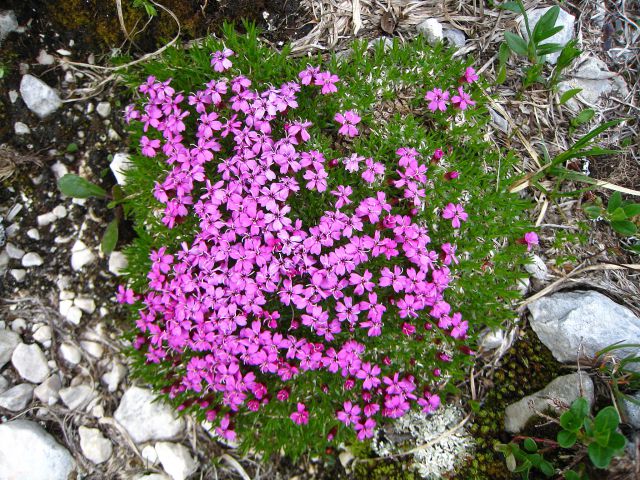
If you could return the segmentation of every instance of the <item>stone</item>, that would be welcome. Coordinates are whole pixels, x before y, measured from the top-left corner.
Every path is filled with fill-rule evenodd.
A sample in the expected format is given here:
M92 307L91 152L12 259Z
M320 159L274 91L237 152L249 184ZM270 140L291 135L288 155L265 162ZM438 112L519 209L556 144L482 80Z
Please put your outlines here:
M77 307L75 306L71 306L68 310L65 316L65 319L71 323L75 325L79 325L81 320L82 315L82 311Z
M12 364L22 378L33 383L41 383L47 378L50 372L45 355L37 344L28 344L21 343L14 350L12 356Z
M35 228L30 228L26 233L28 237L34 240L40 240L40 236L39 231Z
M78 239L74 244L72 248L71 265L73 270L78 271L95 260L95 256L89 247L85 243Z
M60 398L69 409L74 410L85 407L94 397L94 390L89 385L81 384L82 385L64 388L59 391Z
M14 32L18 32L21 30L19 26L15 12L10 10L0 12L0 46L10 33Z
M443 31L443 37L448 41L451 46L458 48L463 48L466 43L466 37L464 33L460 30L453 28L444 28Z
M526 264L524 267L526 271L530 274L536 279L541 281L545 281L550 278L547 267L543 259L537 255L533 254L530 255L531 263Z
M135 477L135 479L133 480L170 480L172 479L168 476L163 474L157 474L153 473L155 474L140 475L142 476Z
M99 343L91 341L80 341L80 345L88 354L97 359L101 358L104 352L104 347Z
M48 325L42 325L36 329L33 335L34 340L41 344L43 344L50 341L52 337L52 328Z
M443 32L443 26L437 19L433 18L428 18L416 26L418 33L422 34L430 45L434 45L442 41L444 37Z
M148 465L152 466L158 463L158 456L156 451L153 445L146 445L141 451L141 455L148 463Z
M38 216L37 219L38 226L46 226L50 224L55 222L58 218L51 212L49 212Z
M25 255L25 251L19 248L13 244L11 243L7 243L5 249L10 258L14 259L19 260Z
M35 388L34 393L36 397L43 403L49 405L56 404L60 397L59 392L61 388L61 382L60 378L56 373L47 378L42 384Z
M111 169L116 180L119 185L126 185L126 177L125 175L126 171L130 169L132 165L130 157L127 153L117 152L119 153L114 154L113 158L110 164L110 169Z
M9 272L15 280L15 281L19 283L23 282L26 277L27 272L23 269L11 269Z
M31 133L29 126L22 122L15 122L14 125L14 131L16 135L27 135Z
M590 377L584 371L559 377L550 382L545 388L508 406L505 411L505 430L510 433L519 433L530 420L536 416L536 412L543 413L549 410L559 413L564 410L561 406L569 407L573 401L582 396L586 399L591 409L594 401L594 385Z
M55 59L53 55L49 54L46 50L42 49L41 49L38 56L35 60L41 65L52 65L55 61Z
M21 334L25 332L27 328L27 324L25 320L22 318L17 318L11 322L11 329L15 332Z
M20 342L20 336L16 333L10 330L2 329L0 331L0 370L10 360L15 349Z
M555 26L563 26L564 28L554 35L547 39L542 41L541 44L556 43L565 46L570 40L574 38L575 17L561 8ZM531 31L533 31L540 18L552 7L547 7L527 11L527 15ZM521 15L517 20L520 25L520 30L524 39L528 42L528 37L523 17ZM546 56L545 61L551 64L555 65L560 54L560 51Z
M196 471L197 464L186 447L180 444L165 442L157 442L155 448L159 460L164 470L174 480L184 480Z
M41 256L37 253L33 252L29 252L24 255L21 260L22 266L26 268L41 266L44 262Z
M96 107L96 111L100 117L105 118L109 117L109 116L111 112L111 106L109 102L100 102Z
M79 308L84 312L90 314L95 313L96 306L95 301L91 298L83 297L79 297L74 299L74 305Z
M60 98L55 90L39 79L29 74L25 74L22 78L20 86L20 93L27 107L40 118L43 119L55 112L62 104Z
M78 348L73 345L69 343L62 343L59 348L59 352L63 359L68 363L72 365L76 365L80 362L82 357L81 352Z
M106 373L101 377L102 381L106 384L109 392L112 393L116 391L119 385L119 384L126 375L128 369L120 363L116 358L112 362L112 366L110 371Z
M7 390L0 394L0 407L12 411L21 411L28 405L32 398L34 389L33 385L23 383ZM0 459L1 457L1 451L0 453Z
M490 330L481 336L480 345L483 349L488 350L492 350L497 348L501 346L504 340L504 331L500 329L496 330Z
M105 462L111 457L113 448L111 441L110 441L104 437L99 429L91 428L80 426L78 431L80 439L80 444L83 455L88 459L95 464L99 464Z
M126 257L122 252L118 251L113 251L109 257L109 261L108 268L110 272L117 276L121 275L128 265L128 262Z
M1 393L7 390L9 386L9 382L5 377L0 375L0 393Z
M67 216L67 212L66 207L62 205L57 205L52 211L53 214L59 219L65 218Z
M637 430L640 430L640 405L636 402L640 402L640 392L636 392L630 396L636 401L634 402L628 400L623 398L621 402L623 409L624 414L622 419L627 423L632 426Z
M133 386L125 392L117 409L114 413L115 420L122 425L136 443L142 443L153 440L170 440L176 437L185 427L184 420L177 417L171 407L159 401L155 401L155 395L149 390Z
M560 362L573 363L577 361L579 348L584 356L592 359L597 352L617 342L635 344L640 343L640 319L630 310L616 303L608 297L596 291L577 291L565 292L561 291L541 298L528 305L532 317L530 321L531 326L541 340L551 351L554 357ZM624 348L609 353L619 359L632 355L640 355L640 348ZM627 368L637 371L640 367L635 363L629 363Z
M54 480L68 480L75 467L75 462L68 450L56 442L54 438L35 422L19 419L0 425L0 463L2 470L3 479Z

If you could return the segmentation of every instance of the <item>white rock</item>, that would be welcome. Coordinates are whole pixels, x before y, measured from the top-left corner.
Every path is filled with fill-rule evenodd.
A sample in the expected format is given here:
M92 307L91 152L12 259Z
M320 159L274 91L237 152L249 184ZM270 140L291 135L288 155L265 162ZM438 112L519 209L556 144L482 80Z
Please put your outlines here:
M3 42L11 32L20 31L19 25L17 19L15 12L11 10L0 12L0 46Z
M14 127L14 131L16 135L27 135L31 133L29 126L22 122L15 122Z
M30 228L26 233L28 237L34 240L40 240L40 236L39 231L35 228Z
M616 303L603 294L593 291L573 291L571 292L558 292L541 298L528 305L532 317L530 323L532 328L558 361L574 363L577 359L579 348L586 357L593 358L598 351L617 342L628 344L640 344L640 318L636 317L632 311ZM630 355L640 355L640 348L626 348L610 352L615 358L624 358ZM629 363L628 368L636 370L640 368L636 363Z
M166 442L156 442L155 447L159 460L162 465L165 472L169 474L173 480L184 480L196 471L197 464L190 454L188 449L182 445Z
M466 37L464 33L460 30L453 28L445 28L443 31L443 35L444 39L448 40L451 46L455 46L457 48L463 48L466 43Z
M497 348L501 346L504 340L504 331L500 329L496 330L489 330L486 334L482 336L480 343L481 347L486 350L492 350Z
M22 269L12 269L11 268L10 273L15 280L15 281L19 283L23 282L26 276L26 270Z
M12 104L16 102L19 97L19 96L18 92L14 90L10 90L9 93L9 98Z
M56 52L60 55L65 56L69 56L73 53L71 51L64 49L59 49Z
M99 429L91 428L80 426L78 431L80 439L80 445L84 456L95 464L99 464L108 460L111 456L113 447L111 442L103 436Z
M95 397L94 391L89 385L81 384L82 385L64 388L59 391L60 398L68 408L72 410L79 409L87 405Z
M15 332L20 334L27 330L27 324L25 320L22 318L17 318L11 322L11 329Z
M429 18L417 25L418 33L422 34L430 45L434 45L442 41L444 37L443 32L443 26L437 19L433 18Z
M52 55L46 52L46 50L42 49L41 49L37 58L36 59L39 64L44 65L51 65L54 63L55 59Z
M0 369L2 369L6 363L10 360L15 349L20 342L20 336L16 333L12 331L4 329L0 329Z
M75 462L67 449L57 443L54 438L35 422L24 420L14 420L0 425L0 464L2 468L3 479L46 480L68 480L75 467Z
M125 185L126 181L125 172L130 169L132 165L130 157L127 153L123 153L119 152L119 153L114 154L113 158L110 164L110 168L115 176L116 180L119 185Z
M133 386L125 392L117 409L114 413L114 417L125 429L136 443L142 443L152 440L171 440L184 429L184 420L177 417L171 407L159 401L155 401L155 396L151 391Z
M93 357L97 359L101 358L104 352L104 347L99 343L91 341L80 341L80 344L83 349Z
M9 386L9 382L5 377L0 375L0 393L6 391Z
M25 251L17 247L13 244L11 243L7 243L5 247L6 251L10 258L14 259L19 260L25 255Z
M120 363L116 358L112 362L112 366L110 371L106 373L101 377L102 381L106 384L109 392L112 393L116 391L119 384L126 375L128 369Z
M59 303L59 311L61 315L66 317L70 308L73 306L73 301L69 299L62 299Z
M61 290L59 294L59 299L62 301L74 300L75 296L75 292L67 290ZM65 314L72 305L76 302L70 302L72 303L67 303L65 307Z
M52 330L50 326L45 324L37 328L33 335L34 340L41 344L51 340L52 336Z
M116 141L121 140L121 138L117 131L112 128L109 128L107 134L108 139L112 141Z
M57 402L60 397L59 392L61 388L61 382L60 378L56 373L47 378L42 384L35 388L34 393L39 400L45 404L49 405L53 405Z
M39 117L43 119L57 110L62 104L57 92L39 79L29 74L25 74L22 78L20 86L20 93L27 107Z
M557 412L561 410L558 406L563 404L568 407L574 400L581 396L586 398L590 409L594 401L594 387L591 378L583 372L558 377L547 385L544 389L523 398L517 402L508 406L505 411L505 431L512 433L518 433L525 427L529 420L535 416L537 412L543 412L549 408Z
M58 218L51 212L49 212L38 216L37 219L38 226L46 226L50 224L55 222Z
M110 272L117 276L121 275L128 265L128 262L126 257L122 252L118 251L113 251L109 258L109 265L108 267Z
M7 390L0 394L0 407L12 411L19 411L24 409L32 399L34 387L32 385L24 383ZM0 461L2 454L0 450ZM1 460L0 465L2 465Z
M147 461L149 466L152 466L158 463L158 456L154 446L150 445L146 445L141 451L141 456Z
M24 255L21 260L22 266L26 268L41 266L43 264L43 260L41 256L37 253L33 252L29 252Z
M58 179L59 179L68 173L69 173L67 167L62 162L58 161L51 166L51 170L52 170L57 180ZM84 199L73 199L76 200L86 200ZM57 217L56 218L54 214L54 222Z
M635 393L630 396L635 400L635 402L626 399L622 399L621 403L622 403L624 414L623 419L637 430L640 430L640 405L636 402L640 402L640 392Z
M82 317L82 310L75 306L71 306L68 310L64 316L66 320L75 325L79 325Z
M74 305L81 309L85 313L91 314L95 311L96 307L95 302L92 298L82 297L78 297L74 299Z
M50 372L45 355L37 344L28 345L21 343L14 350L12 356L12 364L22 378L33 383L41 383L46 379Z
M67 212L66 208L62 205L57 205L52 211L53 214L59 219L65 218L67 216Z
M543 259L537 255L533 254L529 257L531 258L531 263L525 265L524 267L526 271L530 274L536 279L541 281L545 281L550 278L547 267Z
M77 240L73 245L72 250L71 265L73 270L78 271L95 260L95 256L91 250L81 240Z
M142 475L134 478L134 480L170 480L172 479L168 476L164 474L154 474L156 473L152 474Z
M0 277L4 276L7 270L8 265L10 261L9 257L8 256L4 250L0 250Z
M111 106L109 102L99 102L96 108L97 113L103 118L107 118L110 115L111 111Z
M63 343L60 345L59 352L60 354L65 361L72 365L76 365L80 362L82 357L81 352L78 348L73 345L69 343Z
M548 39L541 42L541 44L556 43L565 46L574 36L575 17L564 10L560 9L559 15L557 20L555 26L563 26L563 29ZM527 11L531 32L540 19L551 7L546 7ZM520 30L524 39L528 42L528 37L523 17L521 15L517 20L520 25ZM561 52L557 52L550 55L546 56L545 61L552 64L556 63Z

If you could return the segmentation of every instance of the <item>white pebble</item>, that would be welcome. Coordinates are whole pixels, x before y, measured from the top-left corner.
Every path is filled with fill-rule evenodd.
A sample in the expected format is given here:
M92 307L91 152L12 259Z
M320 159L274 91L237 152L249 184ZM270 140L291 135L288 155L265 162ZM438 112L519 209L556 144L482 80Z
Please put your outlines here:
M5 247L7 253L10 258L14 259L19 260L25 255L25 251L15 246L15 245L11 243L7 243Z
M63 176L68 173L68 170L66 166L59 161L58 161L52 165L51 168L57 179L61 178Z
M34 252L29 252L24 255L21 260L22 265L27 268L39 266L43 264L43 260L39 254Z
M48 325L42 325L34 332L33 337L38 343L43 344L51 340L52 336L52 328Z
M59 294L59 299L62 300L72 300L75 298L75 294L73 291L65 290L61 290Z
M104 352L104 347L100 343L89 341L80 341L80 344L83 349L93 357L97 359L101 358Z
M65 361L70 364L74 365L78 364L81 360L81 351L73 345L69 343L64 343L60 345L59 350L60 354Z
M10 90L9 93L9 98L11 102L11 103L15 103L19 97L19 95L17 91L15 90Z
M11 322L11 330L17 333L22 333L26 330L27 326L27 325L26 321L22 318L17 318Z
M77 240L73 246L72 249L71 265L73 270L77 271L81 269L86 265L91 263L95 260L95 256L91 250L81 240Z
M14 131L16 135L27 135L31 133L29 126L22 122L16 122L14 125Z
M103 118L107 118L110 115L111 111L111 106L109 102L99 102L96 108L97 113Z
M12 269L11 268L10 273L15 280L15 281L19 283L23 282L26 276L26 270L22 269Z
M57 219L56 215L51 212L49 212L38 216L37 219L38 226L46 226L56 221Z
M53 209L52 213L59 219L65 218L67 216L67 212L66 208L62 205L58 205Z
M65 316L66 320L75 325L79 325L82 315L82 311L77 307L73 306L71 307L70 307Z
M109 258L109 263L108 267L110 272L117 276L121 275L123 272L123 270L127 268L128 264L127 258L122 252L118 251L113 251Z
M40 240L40 236L39 231L35 228L30 228L26 233L28 237L34 240Z
M74 300L74 305L81 309L83 311L91 315L96 309L95 301L91 298L83 297L79 297Z

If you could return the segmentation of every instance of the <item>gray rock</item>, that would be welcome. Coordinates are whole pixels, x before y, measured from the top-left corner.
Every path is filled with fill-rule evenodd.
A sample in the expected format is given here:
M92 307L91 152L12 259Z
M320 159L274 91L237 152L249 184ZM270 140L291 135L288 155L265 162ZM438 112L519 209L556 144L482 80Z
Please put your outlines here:
M27 107L39 117L43 119L57 110L62 104L57 92L39 79L29 74L25 74L22 78L20 86L20 93Z
M109 392L112 393L116 391L119 384L125 376L127 372L127 368L121 364L118 360L114 359L112 362L112 366L110 371L106 373L101 377L102 381L106 384Z
M4 408L11 411L19 411L24 409L32 399L33 395L33 385L27 384L20 384L3 392L0 396L0 407ZM1 457L1 451L0 453L0 459Z
M6 391L9 386L9 382L5 377L0 375L0 393Z
M109 102L101 102L97 104L96 110L97 112L100 117L105 118L109 117L109 116L111 112L111 106Z
M623 419L629 424L633 426L636 430L640 430L640 405L626 399L622 399L622 404L625 416ZM640 392L637 392L631 396L636 402L640 402Z
M79 363L82 357L81 351L73 345L69 343L64 343L60 345L59 352L63 359L71 365L75 365Z
M0 12L0 46L9 34L15 31L20 31L16 16L13 10L6 11Z
M573 401L581 396L586 398L590 409L593 404L594 398L594 387L591 379L586 373L576 373L556 378L543 389L531 395L525 397L515 403L508 406L505 411L505 430L510 433L519 433L532 418L536 416L536 412L543 413L550 409L557 413L562 411L562 407L568 407Z
M0 369L2 369L6 363L10 360L15 349L20 342L20 336L16 333L10 330L2 329L0 331Z
M443 31L443 37L448 41L451 46L458 48L463 48L466 43L466 37L464 33L460 30L453 28L444 28Z
M93 388L85 384L81 384L81 385L64 388L59 391L60 397L64 403L70 410L74 410L82 408L89 404L89 403L95 396Z
M174 411L167 405L156 400L152 391L133 386L125 392L117 409L114 413L114 417L125 429L136 443L142 443L152 440L169 440L175 438L184 428L184 420L176 416Z
M45 355L37 344L28 345L21 343L15 349L12 355L12 363L14 367L23 379L33 383L41 383L46 379L50 372Z
M35 388L34 393L36 397L43 403L48 405L52 405L56 403L60 397L59 392L61 388L61 382L60 378L56 373L45 380L42 384Z
M0 425L0 463L2 470L3 479L54 480L68 480L75 467L75 462L68 450L56 442L54 438L35 422L24 420L16 420Z
M422 34L430 45L434 45L442 41L444 37L443 32L443 26L437 19L433 18L428 18L416 26L418 33Z
M188 449L182 445L166 442L157 442L155 447L159 460L165 472L169 474L173 480L184 480L196 471L197 464L190 454Z
M5 249L6 247L6 251L10 258L14 259L19 260L25 255L25 251L16 246L12 243L7 243Z
M537 255L533 254L529 257L531 258L531 263L526 264L524 267L526 271L530 274L536 279L541 281L545 281L550 278L547 267L543 259Z
M541 44L556 43L565 46L574 36L575 17L564 10L560 8L560 12L557 20L555 26L563 26L563 29L548 39L541 42ZM551 7L546 7L527 11L531 32L540 19ZM525 40L528 41L528 37L523 17L521 15L517 20L520 25L520 31ZM545 61L551 64L556 63L560 53L559 52L546 56Z
M594 291L574 291L572 292L558 292L531 303L528 307L532 315L531 326L543 343L549 348L556 359L561 362L576 362L579 348L586 357L593 357L600 350L617 342L628 343L640 343L640 319L628 309L616 303L606 296ZM628 348L614 351L610 353L618 358L624 358L630 355L640 355L640 348ZM637 369L639 365L631 363L629 369Z
M82 426L79 428L80 444L84 456L95 464L99 464L108 460L111 456L113 448L112 443L102 435L101 430Z

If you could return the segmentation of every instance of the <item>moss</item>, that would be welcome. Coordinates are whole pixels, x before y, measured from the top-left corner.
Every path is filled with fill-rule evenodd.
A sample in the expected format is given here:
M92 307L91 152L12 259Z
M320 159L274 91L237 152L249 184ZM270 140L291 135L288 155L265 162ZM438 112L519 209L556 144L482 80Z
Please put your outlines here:
M353 480L415 480L416 478L415 474L405 465L398 462L389 461L383 463L379 462L359 463L354 467L353 476Z

